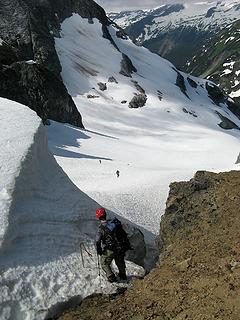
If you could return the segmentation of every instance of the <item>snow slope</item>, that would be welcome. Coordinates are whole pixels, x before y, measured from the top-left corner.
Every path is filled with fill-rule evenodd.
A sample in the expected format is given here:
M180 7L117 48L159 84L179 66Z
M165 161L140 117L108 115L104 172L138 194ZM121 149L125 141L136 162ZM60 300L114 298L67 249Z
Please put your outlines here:
M131 41L118 38L113 26L108 27L115 45L102 36L102 26L95 18L92 24L74 13L71 18L65 20L62 25L61 38L56 38L56 47L63 70L62 78L83 117L85 126L88 130L84 131L54 123L49 128L49 139L50 147L58 162L68 174L71 180L92 198L113 211L142 227L150 243L159 230L160 217L163 213L170 181L190 178L196 170L206 169L211 170L219 170L225 168L233 168L240 149L239 130L223 130L217 125L221 122L215 110L239 125L239 120L223 104L217 105L210 99L204 86L206 81L192 77L197 85L196 89L187 82L187 75L181 73L184 78L188 97L176 85L177 72L172 64L143 48L133 45ZM147 100L145 107L135 109L128 108L128 103L137 91L133 81L137 82L146 92ZM119 74L122 54L127 54L138 71L132 74L132 78ZM98 87L99 82L106 83L108 89L102 92ZM108 82L108 78L113 76L118 82ZM116 177L115 171L120 170L120 178ZM127 104L121 104L124 99Z
M1 169L0 202L1 213L0 218L1 235L0 250L0 320L9 319L13 320L44 319L46 315L51 316L66 306L63 302L67 303L70 298L69 306L80 302L83 297L102 290L113 290L114 288L108 285L104 279L100 280L98 274L97 259L94 247L94 242L97 224L94 214L98 204L75 186L58 165L48 149L45 129L36 114L28 108L17 103L0 98L1 133L0 138L1 151L0 162ZM141 268L129 263L128 271L133 275L142 272Z

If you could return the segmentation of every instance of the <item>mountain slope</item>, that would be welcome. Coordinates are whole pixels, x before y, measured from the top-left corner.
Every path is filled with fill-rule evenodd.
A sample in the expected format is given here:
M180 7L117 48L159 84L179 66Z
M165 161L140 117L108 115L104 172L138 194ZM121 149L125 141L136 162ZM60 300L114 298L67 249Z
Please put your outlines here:
M41 143L26 146L29 157L19 156L20 161L16 164L21 183L9 186L16 187L16 201L9 218L1 253L1 299L0 317L4 319L41 319L54 317L56 313L67 305L73 305L89 294L103 291L108 294L117 288L107 283L99 272L93 237L97 227L95 216L95 206L104 206L110 215L116 215L124 222L131 222L127 230L136 245L132 253L148 270L152 268L158 256L155 240L164 209L170 182L190 178L197 168L217 170L234 168L240 147L240 119L231 112L232 105L229 100L212 82L193 77L179 71L169 62L143 48L137 47L117 28L100 19L84 17L75 12L62 22L60 34L55 36L55 48L62 68L61 77L76 106L83 116L87 130L52 121L48 128L49 147L62 168L58 166L47 148L44 129L34 115L37 125L31 130L31 136ZM1 137L5 156L10 148L15 150L19 142L5 135L6 128L11 125L10 133L15 133L14 124L17 118L25 131L29 125L26 121L31 110L26 109L21 118L14 108L9 109L11 122L4 122L8 107L1 108L3 125ZM140 268L128 262L128 276L134 277ZM118 169L121 176L115 176ZM7 195L4 189L1 197ZM135 227L139 229L136 236Z
M202 46L216 31L224 29L227 25L239 18L239 12L240 8L237 1L208 1L200 2L194 1L194 2L183 4L163 5L156 9L146 10L130 11L118 13L110 13L109 18L113 20L124 29L134 42L143 45L152 51L161 55L173 63L182 70L186 70L187 60L191 58L198 53Z
M169 62L143 48L134 45L128 39L120 37L119 30L112 26L108 26L108 38L104 37L101 23L95 19L90 23L76 14L62 22L61 38L56 39L56 47L63 70L62 77L77 106L84 118L88 129L86 138L78 137L78 131L52 124L48 129L50 147L58 162L62 166L74 183L95 200L113 211L118 213L141 227L150 248L154 245L154 238L158 230L158 224L166 200L168 184L173 180L187 178L198 169L218 169L234 166L239 153L239 119L233 115L228 106L229 100L210 82L181 73ZM115 170L120 170L120 179L116 180ZM222 144L226 145L227 151L223 153Z
M218 111L234 122L237 118L232 118L227 109L230 100L211 82L189 76L177 70L172 64L143 48L139 48L126 38L119 35L119 30L113 26L109 26L107 36L103 33L101 24L95 19L91 24L76 14L62 23L61 38L56 38L56 47L63 70L61 75L70 93L81 110L87 122L93 108L97 111L104 110L101 105L105 104L105 109L111 108L116 111L124 122L125 115L129 113L129 109L138 109L130 113L137 117L139 113L151 117L153 113L160 116L157 122L162 118L179 121L187 119L191 123L206 125L204 113L215 115ZM107 114L98 112L99 120L104 119ZM191 115L185 108L190 108L196 116ZM82 109L82 105L89 106ZM198 113L202 115L202 117L197 117ZM218 123L218 116L214 122ZM154 129L154 121L151 128ZM139 107L143 107L140 112Z
M218 34L213 37L205 44L203 49L188 63L188 72L207 78L219 84L232 97L240 97L240 80L239 82L240 66L240 19L238 21L230 25Z

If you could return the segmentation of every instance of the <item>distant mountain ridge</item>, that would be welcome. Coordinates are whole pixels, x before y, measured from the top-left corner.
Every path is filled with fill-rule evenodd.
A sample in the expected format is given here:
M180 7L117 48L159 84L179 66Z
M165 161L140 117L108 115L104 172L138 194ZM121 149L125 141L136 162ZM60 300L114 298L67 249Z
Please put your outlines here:
M124 29L133 41L138 44L143 45L158 54L172 62L180 69L185 70L188 60L198 53L203 44L216 32L221 30L239 18L240 8L240 4L236 1L214 1L196 2L185 4L166 4L154 9L147 10L125 11L118 13L109 13L108 16Z

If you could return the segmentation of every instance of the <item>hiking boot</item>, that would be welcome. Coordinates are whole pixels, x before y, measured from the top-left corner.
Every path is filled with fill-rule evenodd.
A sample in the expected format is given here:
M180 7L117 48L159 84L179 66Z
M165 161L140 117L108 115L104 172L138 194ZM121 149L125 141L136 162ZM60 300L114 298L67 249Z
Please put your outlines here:
M112 275L107 278L110 283L118 282L117 281L117 280L114 274Z
M119 273L118 275L121 280L127 280L126 274L124 273Z

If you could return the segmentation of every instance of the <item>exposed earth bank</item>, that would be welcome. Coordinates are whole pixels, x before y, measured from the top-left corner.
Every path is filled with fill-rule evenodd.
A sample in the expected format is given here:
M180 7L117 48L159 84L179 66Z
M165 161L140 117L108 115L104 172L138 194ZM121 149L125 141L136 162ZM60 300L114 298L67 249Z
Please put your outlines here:
M123 294L115 297L102 296L98 295L84 300L80 307L61 316L60 320L88 320L117 319L148 320L152 319L167 320L180 320L185 319L197 320L204 319L239 320L240 308L240 238L239 234L240 226L240 214L239 210L240 198L240 172L236 171L223 173L197 172L194 178L188 182L172 183L166 207L166 211L161 223L160 237L158 239L159 246L162 252L159 265L142 280L136 280L132 288L128 290Z

